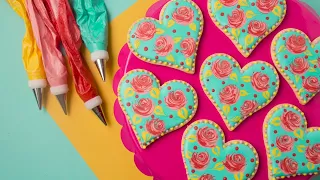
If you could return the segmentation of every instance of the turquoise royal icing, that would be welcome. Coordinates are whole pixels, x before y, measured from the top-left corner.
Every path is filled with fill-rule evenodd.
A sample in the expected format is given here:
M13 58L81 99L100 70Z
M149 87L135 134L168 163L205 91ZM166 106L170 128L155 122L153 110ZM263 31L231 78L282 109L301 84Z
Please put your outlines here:
M107 37L108 31L108 23L107 10L105 5L104 0L71 0L70 3L72 6L78 24L81 31L81 36L85 44L91 53L100 50L106 50L107 46L108 36Z
M208 8L211 17L214 22L232 41L236 45L238 49L245 57L249 56L261 40L263 39L280 25L286 13L286 0L209 0Z
M269 178L273 177L292 176L303 174L304 175L320 172L320 128L315 128L315 127L307 129L307 122L303 113L295 106L288 104L283 104L275 107L270 111L266 117L264 125L264 132L265 144L269 158L268 160L269 172Z
M274 63L280 72L284 75L285 79L289 82L301 104L305 104L313 98L320 90L320 52L320 38L318 38L311 43L307 35L299 30L295 29L285 29L278 34L274 39L272 45L271 51Z
M246 65L244 68L240 69L238 62L230 56L226 54L214 54L205 60L202 66L200 74L200 79L202 86L210 100L211 100L224 120L229 130L233 130L245 119L250 116L255 112L267 105L274 97L277 93L279 85L278 75L273 66L265 62L259 61L252 62Z
M222 180L232 180L234 179L239 180L252 179L256 172L259 164L258 154L252 145L244 141L239 140L235 140L225 143L224 133L218 125L211 121L207 120L199 120L188 126L184 133L182 140L182 154L187 173L188 179L213 180L213 179Z
M118 99L123 111L132 127L142 148L144 148L158 138L182 126L192 119L197 109L198 101L196 92L188 83L181 81L175 80L167 82L160 87L159 80L150 72L145 70L137 69L125 74L118 87Z
M188 0L171 0L163 8L160 14L160 21L152 18L144 18L137 21L130 29L128 35L128 44L132 52L142 60L150 63L167 66L193 74L195 70L195 66L196 52L203 28L203 16L201 11L197 5L193 2Z

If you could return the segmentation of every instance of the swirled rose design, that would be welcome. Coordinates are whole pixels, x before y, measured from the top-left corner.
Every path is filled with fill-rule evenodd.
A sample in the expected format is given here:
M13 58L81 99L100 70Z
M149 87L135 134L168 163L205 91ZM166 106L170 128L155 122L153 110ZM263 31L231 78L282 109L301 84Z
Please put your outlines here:
M278 148L281 152L288 152L292 151L293 146L295 141L293 140L295 139L287 135L282 135L284 136L277 137L276 140L276 144Z
M179 24L183 25L187 25L193 22L194 18L194 10L193 12L192 8L185 6L183 6L178 8L173 12L172 16L173 20Z
M318 78L313 76L311 76L303 80L303 86L306 90L307 91L311 93L315 93L319 92L320 88L320 84Z
M312 146L308 146L306 149L305 155L307 160L312 163L315 164L320 164L320 143L319 143L317 144L316 144Z
M197 139L199 144L204 147L212 148L216 146L219 136L215 129L206 127L202 127L204 128L200 128L197 132Z
M141 117L146 117L150 116L153 112L154 108L153 101L151 99L147 98L142 98L138 101L139 102L135 104L134 103L132 107L134 112L137 114L143 116Z
M288 50L289 51L294 54L298 54L302 53L307 50L306 42L305 38L301 35L300 36L298 36L294 35L290 36L286 42L286 47Z
M230 155L231 154L227 155L225 161L223 163L227 171L231 172L232 173L236 173L243 172L245 170L246 162L246 158L241 154L234 154Z
M298 169L298 163L293 159L287 157L287 158L284 159L280 161L279 166L282 171L286 174L291 175L296 174L296 173Z
M222 90L219 94L219 96L221 103L228 105L230 105L234 104L238 101L240 96L240 92L238 88L234 85L229 85L222 89Z
M160 56L167 56L172 50L174 46L174 42L172 38L173 37L167 36L161 36L157 38L155 44L155 49L154 49L156 53Z
M187 58L193 55L196 51L196 40L195 42L194 38L187 38L183 40L180 44L181 50L182 48L181 53Z
M300 115L296 114L297 113L290 111L286 111L288 112L284 112L281 116L280 119L281 125L283 129L289 132L291 132L295 130L301 126L301 119Z
M310 66L309 63L306 59L302 58L296 58L290 65L292 73L298 75L302 75L307 72Z
M192 155L191 159L190 160L191 166L196 169L201 170L205 169L209 163L210 159L210 157L208 153L206 152L199 152L201 153L194 152Z
M161 134L161 133L165 131L165 125L164 121L157 119L153 119L151 120L146 122L146 130L151 134L155 136L157 136Z
M231 28L240 28L246 23L246 19L245 12L243 10L239 9L236 9L231 12L231 15L228 15L228 23Z
M218 78L221 79L227 78L232 72L232 65L226 60L219 60L221 59L217 60L212 64L212 69L211 67L213 75Z
M247 116L254 112L255 112L255 111L258 107L259 106L257 102L258 101L250 100L246 100L241 107L241 112L242 116L246 117Z
M252 86L255 90L259 92L263 92L268 90L270 86L269 83L269 79L268 75L258 72L256 72L252 75L251 80L251 82Z
M249 34L253 35L254 36L262 36L267 30L267 24L265 22L253 20L253 21L250 22L248 26L248 30Z
M178 110L182 108L186 105L187 101L187 99L183 91L179 90L175 91L172 91L167 94L169 95L165 97L165 102L168 107L173 110Z
M138 75L132 79L131 84L133 89L136 93L145 94L149 92L152 88L153 80L147 75L142 75L140 76Z
M138 39L146 41L152 39L154 36L156 32L156 26L151 22L143 22L139 24L136 30L135 35Z
M256 3L256 5L260 12L265 13L270 13L275 7L276 5L277 7L278 1L279 0L257 0Z

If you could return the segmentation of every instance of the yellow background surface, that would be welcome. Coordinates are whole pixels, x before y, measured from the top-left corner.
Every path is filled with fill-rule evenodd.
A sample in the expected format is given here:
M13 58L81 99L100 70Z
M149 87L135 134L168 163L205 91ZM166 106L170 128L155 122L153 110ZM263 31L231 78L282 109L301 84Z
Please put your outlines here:
M83 103L76 94L72 83L70 86L70 92L68 95L68 101L70 109L68 109L69 115L65 116L56 100L53 96L46 93L48 97L45 101L45 106L49 113L59 126L73 145L95 174L98 179L136 179L138 180L151 179L140 172L136 167L134 163L133 154L126 149L122 143L120 136L121 127L116 121L113 114L113 107L116 97L113 92L112 85L113 77L118 69L117 59L119 51L126 42L127 32L132 23L138 19L144 17L147 10L156 0L139 0L127 10L110 22L109 33L109 49L110 59L107 65L107 74L106 83L103 83L94 65L90 60L90 54L88 50L84 48L83 55L86 60L89 67L93 73L99 89L99 92L104 102L103 108L107 118L108 126L106 127L99 121L91 111L86 110Z

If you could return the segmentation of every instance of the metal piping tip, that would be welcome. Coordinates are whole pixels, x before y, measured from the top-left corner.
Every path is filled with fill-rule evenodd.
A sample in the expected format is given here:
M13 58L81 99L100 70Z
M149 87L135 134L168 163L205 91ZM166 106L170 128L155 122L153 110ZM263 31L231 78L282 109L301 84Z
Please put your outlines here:
M102 110L101 106L98 106L92 109L92 110L95 114L105 125L106 127L107 125L107 121L106 123L105 117Z
M61 95L56 95L56 97L60 105L63 110L65 115L67 115L67 111L66 100L66 94L59 94Z
M103 81L105 82L105 65L106 61L103 59L97 59L95 62L97 68Z
M36 88L32 89L37 102L37 104L40 111L42 108L42 93L43 89L41 88Z

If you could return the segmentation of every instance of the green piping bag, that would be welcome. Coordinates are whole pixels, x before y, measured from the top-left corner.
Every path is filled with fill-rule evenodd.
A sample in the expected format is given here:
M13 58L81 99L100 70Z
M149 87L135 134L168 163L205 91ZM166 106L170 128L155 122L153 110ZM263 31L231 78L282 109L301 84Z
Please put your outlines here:
M91 59L96 65L103 81L105 81L105 62L109 59L109 55L107 51L106 52L108 40L107 33L108 35L108 18L106 6L103 0L70 0L71 5L73 9L76 19L78 25L80 29L82 38L86 46L91 53Z

